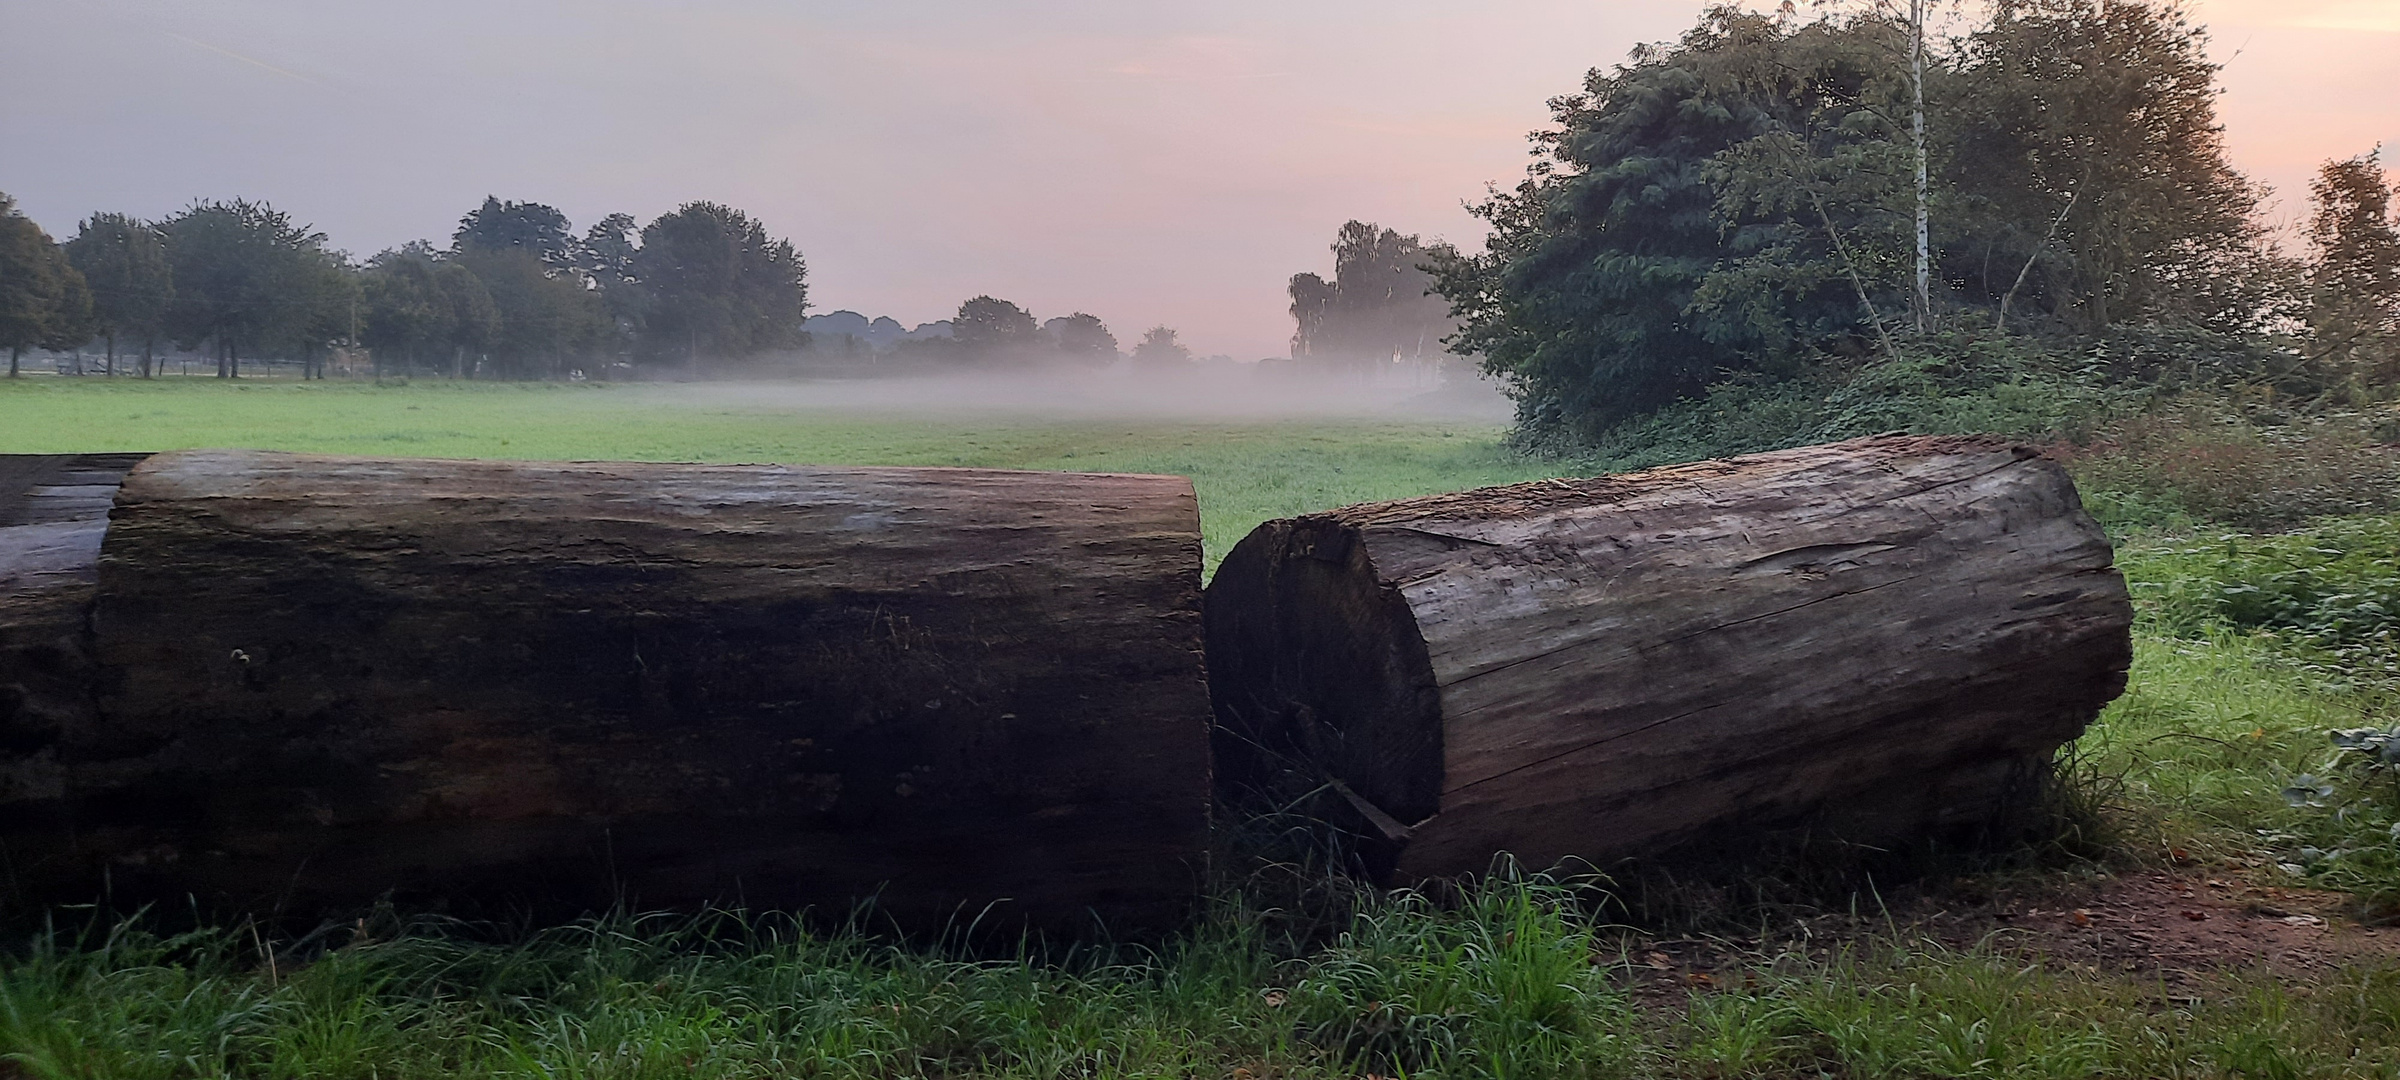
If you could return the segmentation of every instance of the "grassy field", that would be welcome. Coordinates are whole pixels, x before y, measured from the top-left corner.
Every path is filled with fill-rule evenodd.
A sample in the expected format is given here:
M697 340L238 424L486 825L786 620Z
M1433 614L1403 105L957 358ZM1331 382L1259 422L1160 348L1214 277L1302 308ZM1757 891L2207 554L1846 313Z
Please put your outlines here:
M2329 950L2308 967L2240 945L2175 964L2095 961L2062 909L2137 876L2347 904L2327 915L2386 916L2400 905L2400 781L2371 748L2343 749L2328 733L2393 725L2392 614L2400 611L2400 517L2327 520L2292 535L2256 537L2204 529L2129 537L2120 554L2142 610L2132 687L2077 746L2071 791L2098 829L2074 847L1970 864L1903 889L1726 908L1708 922L1666 925L1592 902L1592 884L1495 879L1457 905L1404 895L1276 907L1288 888L1229 885L1189 932L1173 941L1003 959L812 929L770 916L614 916L532 934L383 916L296 941L234 927L170 936L61 911L55 932L0 944L0 1077L1235 1077L2305 1077L2400 1076L2400 950ZM1264 517L1355 501L1535 477L1552 467L1508 455L1491 427L1420 419L1116 420L969 413L858 415L672 388L103 385L30 381L0 388L0 453L232 445L348 453L987 465L1184 473L1197 482L1212 555ZM2048 908L2052 922L2000 913Z
M1264 420L1043 416L1021 410L851 410L812 400L809 390L788 388L421 383L395 387L343 382L328 383L29 379L0 385L0 454L228 447L341 454L443 457L962 466L1185 475L1192 478L1201 503L1208 566L1260 521L1315 509L1556 475L1555 469L1503 452L1498 427L1486 421L1414 417L1306 416Z

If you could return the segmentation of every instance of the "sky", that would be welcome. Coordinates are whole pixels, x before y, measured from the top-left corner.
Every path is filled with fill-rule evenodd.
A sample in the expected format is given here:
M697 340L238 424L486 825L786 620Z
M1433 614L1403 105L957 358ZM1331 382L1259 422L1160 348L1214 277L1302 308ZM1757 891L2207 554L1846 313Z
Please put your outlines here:
M811 307L929 322L979 293L1015 300L1042 318L1088 310L1129 341L1151 324L1175 325L1198 351L1251 359L1286 351L1285 279L1302 269L1329 272L1332 233L1352 217L1473 247L1483 234L1464 204L1520 177L1548 97L1577 90L1585 70L1617 64L1636 43L1672 39L1698 17L1696 0L1212 0L1208 3L945 0L413 0L404 4L327 0L0 0L0 187L55 236L95 209L162 218L198 198L264 198L361 257L418 237L442 241L485 194L554 204L580 227L616 210L646 220L691 199L743 207L799 246L810 264ZM2221 113L2235 165L2278 190L2269 219L2287 226L2306 211L2306 181L2318 163L2385 143L2400 158L2400 0L2193 0L2224 67Z

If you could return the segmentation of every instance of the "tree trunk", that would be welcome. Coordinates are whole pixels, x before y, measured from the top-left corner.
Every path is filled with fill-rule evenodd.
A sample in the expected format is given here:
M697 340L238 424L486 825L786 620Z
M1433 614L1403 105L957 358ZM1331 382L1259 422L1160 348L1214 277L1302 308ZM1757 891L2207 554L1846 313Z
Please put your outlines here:
M1360 507L1263 524L1228 555L1206 594L1209 667L1220 723L1216 764L1220 799L1241 804L1317 790L1340 796L1324 816L1353 826L1371 867L1404 881L1484 870L1500 851L1540 867L1573 856L1598 863L1793 826L1870 844L1976 833L2010 823L2045 776L2050 757L2125 686L2131 610L2106 537L2085 512L2065 471L2028 448L1962 438L1878 438L1588 480L1558 480Z
M195 895L232 910L324 910L378 897L560 912L625 902L814 906L837 915L865 898L909 924L992 918L1074 925L1096 907L1118 924L1169 920L1189 908L1208 835L1208 714L1199 640L1198 523L1190 483L1182 478L976 470L377 460L198 450L153 456L126 479L98 555L90 716L10 758L55 761L47 782L0 795L0 836L18 880L43 901L91 900L110 881L117 902Z

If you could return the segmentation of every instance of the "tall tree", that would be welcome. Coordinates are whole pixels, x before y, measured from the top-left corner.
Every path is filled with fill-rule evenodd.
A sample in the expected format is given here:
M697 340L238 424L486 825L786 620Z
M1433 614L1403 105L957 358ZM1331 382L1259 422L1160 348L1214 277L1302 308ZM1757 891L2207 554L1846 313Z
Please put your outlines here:
M1092 366L1104 366L1118 359L1119 343L1101 319L1087 313L1077 312L1070 315L1052 318L1042 324L1042 334L1063 359Z
M1341 226L1331 247L1336 273L1331 283L1311 272L1293 276L1287 288L1296 327L1292 348L1294 359L1313 359L1328 365L1356 368L1402 359L1419 359L1442 352L1444 339L1455 329L1447 301L1433 294L1436 281L1426 266L1455 254L1444 244L1425 245L1421 238L1353 219Z
M148 223L121 213L96 213L80 224L78 234L63 246L69 258L82 273L94 296L94 319L106 341L108 374L116 374L117 339L121 334L139 341L143 350L140 373L145 379L152 376L156 339L164 330L165 317L173 298L173 284L163 235Z
M1180 341L1176 330L1160 324L1148 330L1132 352L1132 361L1137 368L1153 372L1169 372L1189 368L1193 358L1191 350Z
M553 270L523 249L461 255L454 264L472 272L489 298L495 330L489 337L489 353L496 366L494 374L514 378L561 377L570 359L585 354L606 339L613 327L600 296L580 275ZM463 363L454 368L454 374L471 373Z
M800 254L788 240L770 239L762 225L741 211L713 202L692 202L654 220L641 231L641 245L632 258L632 276L640 281L643 294L641 340L649 357L675 359L696 370L702 356L741 357L805 344L806 270Z
M2257 189L2230 165L2214 110L2217 66L2208 59L2206 34L2171 0L1997 0L1988 23L1968 36L1948 108L1935 118L1946 136L1947 182L1955 208L1944 273L1971 297L2086 333L2125 321L2171 319L2230 331L2250 325L2261 310Z
M166 318L169 331L188 348L206 341L216 346L220 377L238 377L241 356L279 350L305 358L346 324L348 293L341 264L326 247L326 237L266 204L235 200L197 203L160 225L176 290Z
M91 297L81 275L45 231L18 211L14 199L0 192L0 347L9 350L9 378L19 377L22 351L29 347L71 347L89 338Z
M2400 222L2393 213L2391 185L2382 167L2379 147L2354 159L2324 162L2311 186L2313 212L2306 232L2314 256L2310 271L2310 325L2315 360L2333 371L2333 380L2361 398L2400 382Z
M564 271L578 262L577 240L568 220L559 210L543 204L526 202L504 202L489 195L480 207L464 216L453 236L453 251L462 254L525 253L548 267Z
M1452 346L1507 380L1519 396L1520 420L1537 428L1587 436L1740 371L1785 370L1816 352L1853 353L1872 336L1871 302L1906 292L1888 268L1906 266L1904 173L1893 167L1889 111L1870 107L1900 83L1881 61L1890 24L1874 18L1789 26L1767 16L1714 7L1677 44L1639 49L1615 72L1590 72L1583 93L1553 100L1554 127L1534 135L1539 157L1523 182L1474 208L1492 226L1483 253L1435 260L1442 291L1464 323Z
M1028 358L1039 344L1038 323L1030 313L1012 302L985 295L972 298L962 303L951 324L957 350L971 360L1019 360Z
M469 353L480 353L496 339L501 329L500 313L480 278L464 265L434 258L424 250L404 250L384 253L371 260L362 275L362 342L372 350L379 378L394 363L404 375L413 375L424 360L457 371Z

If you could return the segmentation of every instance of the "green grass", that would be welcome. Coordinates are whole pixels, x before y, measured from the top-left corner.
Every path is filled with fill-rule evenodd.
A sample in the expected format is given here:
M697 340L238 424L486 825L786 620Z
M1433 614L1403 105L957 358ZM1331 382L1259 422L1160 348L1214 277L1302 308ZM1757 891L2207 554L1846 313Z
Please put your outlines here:
M767 916L615 916L532 933L385 918L295 943L224 927L164 938L138 924L66 929L0 945L0 1078L277 1077L1350 1077L2225 1077L2400 1076L2400 969L2352 968L2298 983L2243 964L2178 985L2053 963L1999 943L1943 945L1899 923L1827 946L1763 925L1743 949L1744 978L1665 998L1629 991L1635 937L1593 915L1584 887L1498 879L1451 905L1404 893L1335 906L1335 932L1293 937L1294 919L1227 890L1185 935L1149 947L1097 945L1035 961L876 941ZM672 387L166 385L33 380L0 387L0 452L247 446L340 453L968 465L1183 473L1196 479L1212 558L1259 519L1337 504L1541 476L1551 467L1509 455L1491 428L1421 420L1137 421L930 413L863 416ZM2331 520L2290 536L2254 537L2208 531L2136 537L2120 551L2142 611L2131 687L2078 745L2081 794L2103 800L2109 868L2195 859L2215 874L2348 890L2369 910L2400 897L2382 775L2337 753L2327 732L2392 724L2389 603L2400 517ZM2296 778L2331 777L2332 795L2289 798Z
M1558 468L1504 450L1499 427L1471 421L1313 417L1252 421L1036 417L1002 412L853 412L811 402L808 388L772 388L773 402L746 401L743 386L708 386L431 383L384 387L347 381L326 383L27 379L0 383L0 454L225 447L378 456L959 466L1183 475L1192 479L1199 497L1208 568L1261 520L1338 506L1559 475Z
M1934 1077L2390 1076L2400 1069L2400 971L2346 970L2295 987L2243 971L2175 989L2055 967L1992 948L1954 950L1897 935L1856 940L1830 952L1796 946L1755 951L1744 977L1682 999L1634 996L1625 989L1632 967L1564 888L1538 881L1495 881L1453 906L1403 894L1370 904L1329 944L1288 957L1273 949L1257 915L1230 908L1163 950L1095 948L1062 960L976 959L802 929L785 920L662 916L595 920L497 944L442 930L350 936L328 951L288 950L268 965L258 942L235 930L156 938L138 932L37 938L0 975L0 1060L33 1077L1031 1077Z

